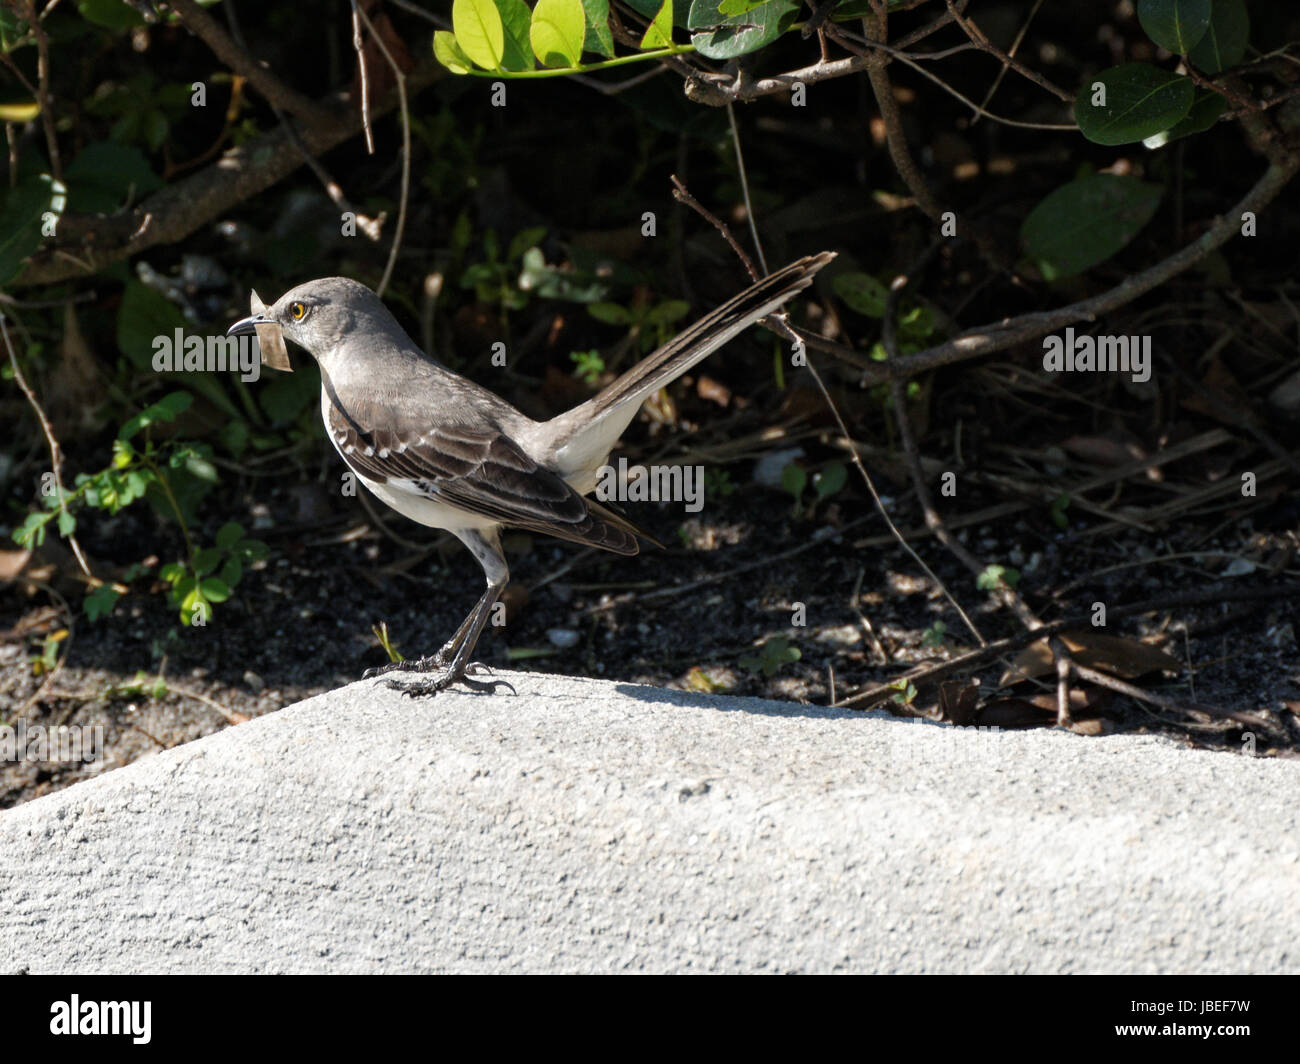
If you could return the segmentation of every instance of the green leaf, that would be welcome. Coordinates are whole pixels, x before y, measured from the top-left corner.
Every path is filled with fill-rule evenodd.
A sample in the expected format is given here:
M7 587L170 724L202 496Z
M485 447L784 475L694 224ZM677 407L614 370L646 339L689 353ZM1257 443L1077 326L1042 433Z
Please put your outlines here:
M210 485L215 484L219 478L216 468L206 455L191 451L185 457L183 464L184 470L193 477Z
M200 582L200 589L203 596L213 602L224 602L230 597L231 589L226 583L217 577L207 577Z
M1022 225L1021 236L1025 249L1049 280L1077 274L1110 257L1127 245L1155 213L1161 198L1162 188L1128 176L1094 174L1074 181L1055 190L1036 206Z
M1172 128L1145 139L1143 145L1150 149L1155 149L1182 137L1203 132L1214 126L1227 107L1227 98L1212 90L1197 87L1196 98L1188 114Z
M127 441L142 429L155 423L172 421L191 406L193 398L189 393L178 391L169 394L126 422L118 433L119 441Z
M1211 14L1211 0L1138 0L1137 11L1139 21L1144 31L1154 42L1174 54L1186 54L1202 39L1209 25Z
M1021 575L1018 570L997 564L990 564L977 576L977 587L981 590L994 590L1004 584L1008 587L1013 588L1019 583Z
M176 391L170 393L152 405L148 410L157 420L172 421L191 407L194 398L189 393L182 391Z
M1192 63L1207 73L1215 74L1238 64L1245 53L1250 31L1249 17L1244 0L1215 0L1208 30L1188 55Z
M502 63L504 69L510 71L524 71L534 69L534 61L529 42L530 19L532 14L524 0L495 0L502 19L504 31L504 53Z
M246 562L251 563L263 560L270 555L270 548L263 541L252 539L246 539L239 546L237 553Z
M802 496L806 486L807 480L806 472L799 465L792 463L784 467L781 477L782 487L798 501Z
M653 19L659 12L662 6L662 0L625 0L626 5L647 19ZM673 11L673 26L685 27L689 16L689 11L692 0L674 0Z
M1145 63L1130 63L1103 71L1080 91L1075 103L1074 114L1081 132L1092 142L1110 146L1136 142L1170 128L1186 116L1195 98L1192 79L1167 72ZM1099 82L1104 88L1104 105L1093 106L1094 87Z
M127 283L118 312L116 334L118 347L137 369L152 373L155 337L165 337L170 343L177 329L183 329L185 322L180 310L160 293L135 279Z
M72 210L88 213L109 213L161 187L163 182L152 170L143 152L135 147L111 141L102 141L89 145L80 151L66 170L65 177L69 190L69 205Z
M665 0L644 34L639 46L640 50L649 50L669 47L672 43L672 30L673 0Z
M275 375L273 380L258 389L258 403L273 424L281 424L295 421L307 408L319 403L320 386L318 377L309 366L298 372Z
M849 308L865 316L883 319L888 293L886 286L876 278L864 273L844 273L834 277L832 284L833 289Z
M614 57L614 47L609 20L609 0L582 0L586 18L586 32L583 51L609 58Z
M439 30L434 32L433 49L435 59L453 74L460 75L470 74L474 67L474 63L464 52L457 41L454 32Z
M209 603L199 590L195 588L188 593L181 602L180 617L183 624L190 626L193 622L195 616L200 615L206 620L211 617L211 609Z
M588 305L587 310L591 316L604 323L614 325L624 325L630 323L630 315L627 309L617 304L606 302L598 302Z
M504 56L505 38L504 26L499 11L491 0L453 0L452 16L455 39L466 56L478 66L488 70L499 70Z
M40 115L40 105L34 100L19 100L0 103L0 121L18 123L24 123L33 121Z
M83 611L92 622L111 613L122 596L111 584L102 584L87 594L83 601Z
M815 475L813 479L814 487L819 500L823 500L842 490L847 481L847 471L843 464L837 462L828 466L823 470Z
M222 559L222 551L216 548L205 548L194 555L192 566L194 573L201 577L215 571Z
M9 191L4 201L4 208L0 215L0 284L4 284L18 274L24 261L39 248L42 238L42 228L47 212L58 218L62 214L66 201L66 187L47 174L39 174L28 178Z
M545 237L547 230L545 226L528 227L517 232L510 244L507 254L507 261L511 262L521 259L527 250L539 244Z
M689 313L690 306L688 302L680 300L666 300L652 308L644 317L645 324L658 326L671 324L679 320Z
M542 66L554 68L572 67L579 63L586 34L586 17L581 0L539 0L533 11L530 32L530 44Z
M799 0L768 0L743 14L728 16L719 10L720 0L693 0L687 22L688 28L692 30L692 41L701 55L713 59L729 59L758 50L777 38L794 23L800 5Z
M78 0L77 7L83 18L92 23L114 30L120 30L145 26L145 21L137 11L120 0Z
M29 515L20 527L12 533L13 540L21 546L28 547L40 546L44 543L45 535L45 526L54 514L47 512L37 512Z
M216 546L224 551L232 548L243 538L244 528L236 522L228 522L219 529L215 538Z
M76 519L74 515L66 509L61 509L58 514L57 525L61 536L70 536L75 531L76 525Z
M726 16L741 15L761 5L766 0L721 0L718 6L719 12Z
M222 567L219 575L222 581L227 585L232 588L238 584L242 578L243 568L241 561L236 557L230 557Z

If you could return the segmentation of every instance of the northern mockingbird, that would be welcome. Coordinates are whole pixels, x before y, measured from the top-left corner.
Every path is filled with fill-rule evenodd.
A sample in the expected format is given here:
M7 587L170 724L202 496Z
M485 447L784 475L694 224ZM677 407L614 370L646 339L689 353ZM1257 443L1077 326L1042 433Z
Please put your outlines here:
M416 347L375 292L348 278L325 278L298 285L267 308L253 294L253 314L229 327L227 336L258 333L268 364L288 369L280 334L307 350L319 364L322 384L321 411L328 435L347 466L376 497L415 522L452 532L475 556L484 570L487 589L453 636L436 654L367 671L365 677L396 672L423 674L408 684L387 683L412 695L433 694L457 682L484 693L509 684L469 678L481 666L469 660L492 608L510 577L498 536L503 527L522 528L626 555L637 554L639 529L589 497L616 441L647 398L806 287L834 255L824 253L800 259L752 285L677 335L589 400L551 420L536 422L491 392L441 365Z

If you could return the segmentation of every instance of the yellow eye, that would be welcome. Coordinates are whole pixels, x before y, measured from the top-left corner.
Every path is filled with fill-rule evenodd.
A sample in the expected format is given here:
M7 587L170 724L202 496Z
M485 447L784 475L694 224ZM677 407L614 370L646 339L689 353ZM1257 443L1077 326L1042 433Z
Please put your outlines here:
M306 308L304 304L300 302L296 302L291 305L290 310L292 316L295 321L300 321L306 316Z

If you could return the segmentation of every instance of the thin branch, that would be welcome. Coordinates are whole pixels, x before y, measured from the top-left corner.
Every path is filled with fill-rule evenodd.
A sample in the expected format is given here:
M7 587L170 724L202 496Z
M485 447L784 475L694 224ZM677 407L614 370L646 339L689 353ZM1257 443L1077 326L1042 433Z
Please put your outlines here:
M373 155L375 150L369 114L368 72L364 52L361 31L360 11L357 0L350 0L351 5L352 37L352 44L358 60L360 88L360 108L367 149L367 153Z
M843 707L856 706L864 709L891 698L897 692L899 683L930 684L954 674L982 667L1002 656L1043 639L1073 628L1092 629L1092 616L1091 612L1054 620L1033 631L1026 630L941 662L924 664L911 669L887 683L877 684L844 699L838 704ZM1184 592L1125 605L1109 607L1109 619L1118 619L1152 612L1234 601L1263 601L1300 596L1300 584L1291 584L1246 588L1229 584L1220 584L1192 592Z
M270 102L314 125L338 120L338 116L309 98L289 87L236 43L218 22L193 0L168 0L168 4L187 28L204 42L219 60L235 72L243 76Z
M991 97L1007 68L1013 69L1023 77L1068 104L1073 104L1073 95L1056 86L1041 75L1018 61L1010 53L1004 52L991 42L975 24L956 11L953 0L945 0L954 20L976 47L997 59L1004 66L984 102ZM1028 18L1012 46L1013 53L1018 46L1028 26ZM1031 20L1043 0L1039 0L1029 16Z
M931 370L991 354L1080 321L1090 321L1127 304L1190 268L1240 233L1242 215L1248 211L1257 214L1281 192L1300 169L1300 154L1276 152L1276 158L1246 195L1211 224L1199 238L1152 267L1131 276L1102 294L1052 310L1030 313L978 328L931 348L871 366L863 373L863 384L879 383L895 378L906 379Z
M410 120L405 76L383 40L364 11L354 1L354 7L391 68L398 88L403 137L402 158L402 172L399 211L392 245L384 273L375 292L382 297L392 275L404 232L409 194L411 146L410 141Z
M224 153L219 160L155 193L131 210L112 216L65 213L60 222L57 245L37 252L11 286L49 283L84 276L154 246L178 242L243 201L262 192L301 165L304 158L294 138L279 128ZM306 125L301 131L301 140L308 153L321 154L361 131L360 116L354 111L330 111L331 118L318 125ZM431 59L406 75L409 90L417 90L439 78L441 68ZM399 102L391 93L373 107L373 114L385 113Z
M735 152L739 177L746 211L746 217L763 277L769 273L758 232L756 220L752 205L746 169L733 105L729 103L726 108Z
M51 469L55 482L60 512L66 512L65 491L61 477L62 452L51 426L36 396L23 375L7 326L6 315L0 312L0 329L15 379L26 397L34 412L45 436L50 455ZM67 538L80 567L85 575L91 579L95 579L75 535L69 534Z

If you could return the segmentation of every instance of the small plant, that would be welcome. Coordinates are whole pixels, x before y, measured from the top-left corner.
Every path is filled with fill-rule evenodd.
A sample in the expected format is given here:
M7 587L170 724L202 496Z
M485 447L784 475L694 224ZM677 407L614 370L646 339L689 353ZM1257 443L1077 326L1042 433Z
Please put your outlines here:
M671 326L689 313L690 305L682 300L666 300L652 304L643 288L637 291L628 307L612 302L596 302L588 305L588 313L602 323L629 327L629 335L636 339L642 352L666 343L671 337Z
M53 671L57 663L59 646L69 635L68 629L62 628L48 634L42 642L40 652L29 659L31 663L33 675L37 676L46 675Z
M244 566L267 558L269 550L263 542L245 538L242 526L232 522L218 530L215 547L197 548L190 531L197 503L217 481L211 448L205 444L173 440L160 445L152 438L151 426L175 420L194 401L188 392L173 392L125 422L113 444L110 466L93 474L78 474L73 491L61 491L50 474L43 495L44 510L33 512L11 536L21 547L40 547L52 519L62 537L75 533L80 508L98 509L113 514L143 498L176 520L186 543L186 558L162 567L157 575L169 586L169 599L186 625L210 619L212 604L225 601L242 577ZM83 601L83 611L93 621L110 614L121 597L128 593L127 584L148 571L147 565L133 565L124 576L125 583L97 583Z
M386 621L382 621L377 625L372 626L372 631L381 646L384 650L391 664L405 660L404 656L395 648L391 641Z
M736 486L731 480L729 472L724 469L709 468L705 472L704 486L706 494L723 497L727 497L734 493Z
M161 675L151 676L143 670L138 670L132 680L127 682L107 684L103 692L104 699L123 699L144 697L158 699L166 696L169 690L165 680Z
M977 579L977 586L979 590L991 591L1003 586L1013 589L1018 585L1021 575L1018 570L995 563L987 566L980 574Z
M760 673L766 678L772 677L784 666L801 659L801 651L796 647L792 646L786 637L776 637L765 642L757 655L746 655L741 657L738 662L741 667L754 676Z
M546 232L545 227L535 227L516 232L503 258L495 229L488 229L483 238L484 260L468 266L461 275L460 284L462 288L473 288L477 299L482 303L499 305L504 315L510 311L520 310L528 304L529 293L517 283L525 254L542 240Z
M897 705L908 706L917 698L917 689L910 681L901 678L888 686L896 692L890 698Z
M1049 516L1055 525L1063 531L1068 530L1069 522L1065 512L1071 502L1069 494L1063 493L1053 500L1049 510Z
M921 641L924 646L936 649L943 646L946 633L946 626L943 621L937 620L923 631Z
M185 561L169 563L160 570L159 576L170 585L170 598L173 605L179 607L181 622L188 625L209 620L212 613L212 604L226 601L242 578L244 566L265 559L270 551L262 541L245 538L242 526L230 521L218 531L215 546L198 551Z
M684 679L684 684L687 690L703 693L713 693L724 692L730 689L731 684L716 679L707 674L701 666L695 665L688 670Z
M593 349L588 351L575 351L570 354L570 358L575 364L574 375L589 385L594 387L606 369L604 360L597 350Z
M813 475L812 482L814 493L814 499L805 507L804 498L809 479L804 469L796 463L789 464L782 470L782 486L794 499L792 513L795 518L811 518L818 505L842 490L847 481L847 470L842 463L832 462Z

